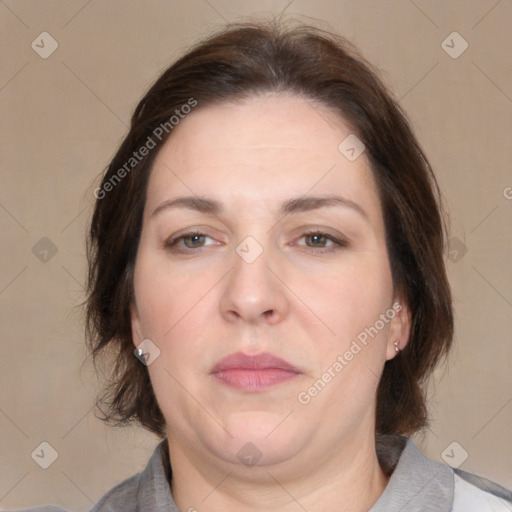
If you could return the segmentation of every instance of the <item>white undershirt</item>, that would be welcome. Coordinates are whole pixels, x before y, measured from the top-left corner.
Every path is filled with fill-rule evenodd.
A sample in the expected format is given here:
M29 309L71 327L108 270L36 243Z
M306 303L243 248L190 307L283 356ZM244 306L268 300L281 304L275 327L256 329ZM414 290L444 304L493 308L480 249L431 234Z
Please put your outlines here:
M481 489L473 485L455 474L454 477L454 496L452 512L512 512L512 505L496 496Z

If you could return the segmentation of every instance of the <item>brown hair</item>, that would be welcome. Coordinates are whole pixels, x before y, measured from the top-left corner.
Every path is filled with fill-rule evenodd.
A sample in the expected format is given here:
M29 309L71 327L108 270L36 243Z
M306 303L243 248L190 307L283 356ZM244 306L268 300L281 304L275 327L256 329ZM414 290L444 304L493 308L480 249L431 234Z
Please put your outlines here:
M110 380L97 402L105 421L115 421L118 426L135 421L161 437L165 436L165 420L155 398L147 369L134 355L129 309L133 299L133 271L141 229L147 184L154 158L172 131L172 118L186 111L184 105L206 106L270 91L292 93L325 105L340 115L364 144L379 191L385 224L388 250L394 285L411 311L412 321L409 343L394 359L387 361L378 388L376 419L376 433L410 434L428 425L424 385L440 359L448 353L453 337L453 318L450 291L443 258L445 240L438 188L430 166L417 141L406 118L373 69L345 39L316 28L302 25L290 28L276 22L231 25L195 46L162 74L136 107L129 132L107 169L98 192L88 240L89 273L87 309L87 339L95 364L98 355L106 350L113 356ZM140 151L151 139L155 147L147 151Z

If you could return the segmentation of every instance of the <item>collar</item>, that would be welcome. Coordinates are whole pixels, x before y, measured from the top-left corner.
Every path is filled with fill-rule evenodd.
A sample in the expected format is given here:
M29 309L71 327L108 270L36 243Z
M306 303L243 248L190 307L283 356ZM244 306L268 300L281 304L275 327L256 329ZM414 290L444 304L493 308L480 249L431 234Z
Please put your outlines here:
M390 479L383 493L372 507L369 512L388 512L393 509L402 512L448 512L452 510L454 487L454 480L453 471L449 466L426 457L411 439L405 437L392 435L377 436L376 448L379 461L384 468L395 466Z
M453 503L454 481L453 470L448 466L428 458L422 453L411 439L402 436L390 435L377 435L376 448L380 464L391 477L384 491L369 512L388 512L393 509L402 512L450 512ZM171 494L170 481L172 473L169 457L168 442L166 437L156 447L146 467L139 477L136 493L137 510L145 510L173 512L180 512Z

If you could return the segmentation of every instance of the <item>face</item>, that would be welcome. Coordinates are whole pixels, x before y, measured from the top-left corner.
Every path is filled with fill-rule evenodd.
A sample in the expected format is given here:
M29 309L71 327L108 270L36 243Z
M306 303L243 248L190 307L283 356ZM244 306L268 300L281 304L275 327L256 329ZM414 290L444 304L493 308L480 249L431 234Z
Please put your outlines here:
M181 122L158 154L149 181L141 236L134 273L135 301L132 310L132 329L135 346L148 338L161 352L148 368L155 395L166 420L170 444L206 460L241 466L251 459L260 464L283 464L328 459L337 447L355 446L374 436L376 389L385 361L395 356L395 341L405 346L408 334L408 313L394 293L385 240L385 230L377 191L365 153L351 161L337 147L352 132L340 118L328 109L296 97L269 94L234 103L205 107L194 112Z

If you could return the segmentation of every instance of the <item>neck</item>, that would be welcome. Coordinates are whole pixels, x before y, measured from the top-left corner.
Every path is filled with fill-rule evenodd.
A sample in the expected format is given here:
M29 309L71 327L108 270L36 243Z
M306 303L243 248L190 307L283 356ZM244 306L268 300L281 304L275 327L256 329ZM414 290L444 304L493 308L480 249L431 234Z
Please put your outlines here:
M246 511L289 512L300 510L330 511L334 509L340 511L367 512L383 492L389 479L380 467L375 450L375 435L362 439L354 439L335 450L331 450L322 457L317 457L313 463L299 460L288 461L273 465L248 467L221 462L217 458L204 458L204 451L196 454L183 448L176 440L169 437L169 448L173 471L171 488L174 499L181 510L187 511L216 512Z

